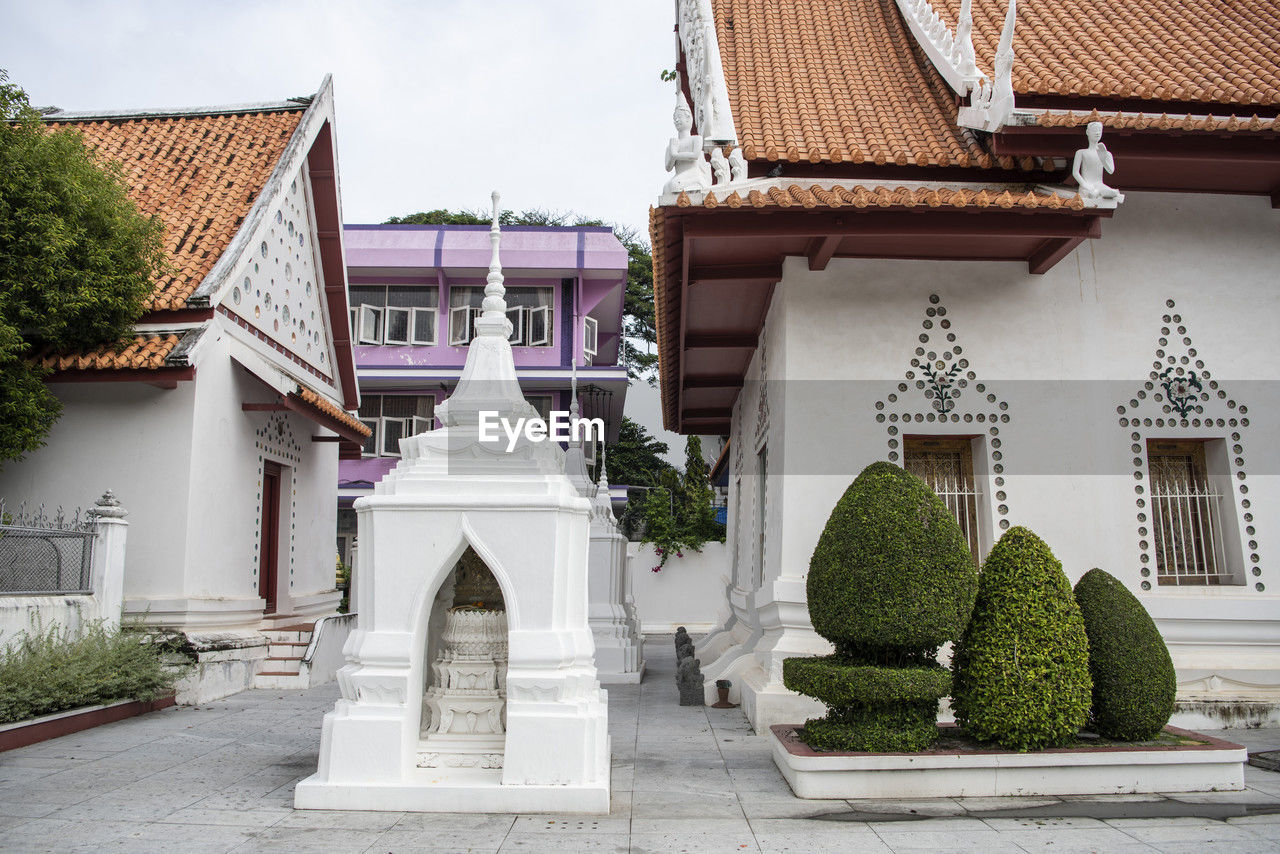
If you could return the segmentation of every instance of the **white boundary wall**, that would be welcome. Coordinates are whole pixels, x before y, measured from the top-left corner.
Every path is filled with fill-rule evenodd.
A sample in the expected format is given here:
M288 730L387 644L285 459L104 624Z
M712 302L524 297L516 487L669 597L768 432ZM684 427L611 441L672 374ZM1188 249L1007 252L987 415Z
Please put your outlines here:
M685 626L693 636L710 631L719 622L719 611L723 608L729 568L728 550L724 543L710 542L700 552L686 552L684 557L671 557L661 572L653 573L651 568L659 564L651 544L628 543L628 556L634 600L642 631L647 634L673 633L678 626Z

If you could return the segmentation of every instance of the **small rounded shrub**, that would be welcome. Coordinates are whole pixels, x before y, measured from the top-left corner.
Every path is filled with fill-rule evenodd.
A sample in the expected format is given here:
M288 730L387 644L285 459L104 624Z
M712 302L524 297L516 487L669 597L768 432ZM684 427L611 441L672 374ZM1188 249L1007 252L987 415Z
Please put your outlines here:
M1100 735L1118 740L1136 741L1154 738L1163 728L1173 713L1176 693L1176 674L1167 648L1154 622L1138 600L1121 582L1103 570L1095 568L1086 573L1075 585L1074 596L1082 614L1089 647L1089 669L1092 681L1091 727Z
M977 582L966 540L950 512L924 482L893 464L881 462L868 466L848 488L835 507L813 553L807 581L809 612L815 629L836 646L836 655L815 659L786 659L783 673L785 686L825 702L828 716L807 721L800 736L815 749L851 751L919 751L937 739L936 719L938 700L949 691L950 673L934 660L938 647L960 635L973 604Z
M971 620L954 652L953 708L958 722L972 736L983 741L994 741L1007 749L1028 750L1061 745L1070 741L1088 720L1091 686L1088 663L1088 643L1081 614L1061 565L1045 543L1030 530L1015 526L1003 536L990 553L979 576L977 598Z

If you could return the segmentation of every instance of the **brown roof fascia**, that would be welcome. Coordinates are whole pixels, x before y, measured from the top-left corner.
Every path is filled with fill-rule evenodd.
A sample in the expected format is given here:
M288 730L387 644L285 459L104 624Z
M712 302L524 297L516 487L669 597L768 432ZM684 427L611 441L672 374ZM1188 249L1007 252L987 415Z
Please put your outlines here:
M151 369L74 369L54 371L42 379L48 383L99 382L136 382L145 383L166 390L176 389L180 382L194 381L196 370L192 365L184 367L166 367Z
M343 405L349 409L358 409L359 395L348 317L347 280L342 239L342 227L337 184L337 165L331 125L326 121L307 155L308 170L315 203L317 233L326 302L330 319L330 332L334 344L339 379L343 394Z
M168 310L154 310L146 312L135 323L142 324L161 323L168 324L196 323L212 319L214 312L213 307L203 308L195 308L187 307L182 309Z
M1076 112L1089 112L1095 110L1100 113L1127 112L1161 114L1179 116L1188 114L1199 115L1223 115L1234 114L1244 117L1255 115L1264 118L1280 116L1280 106L1263 104L1195 101L1166 101L1106 98L1094 96L1066 96L1019 94L1015 97L1018 110L1037 109L1068 110Z

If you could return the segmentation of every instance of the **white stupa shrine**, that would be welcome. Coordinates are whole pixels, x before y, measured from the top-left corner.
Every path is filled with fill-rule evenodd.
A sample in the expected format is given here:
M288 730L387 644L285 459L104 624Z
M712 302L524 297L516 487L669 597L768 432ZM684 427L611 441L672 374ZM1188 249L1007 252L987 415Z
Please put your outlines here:
M435 410L443 428L401 440L402 460L369 496L356 501L360 547L357 555L359 625L344 648L348 663L337 674L343 696L325 717L317 773L296 785L296 808L397 811L609 813L610 759L606 697L598 682L588 610L588 545L592 506L565 474L564 453L554 441L532 442L522 436L509 452L506 438L482 442L479 424L482 411L511 420L537 416L519 389L511 349L499 253L498 194L493 194L492 256L481 314L455 394Z

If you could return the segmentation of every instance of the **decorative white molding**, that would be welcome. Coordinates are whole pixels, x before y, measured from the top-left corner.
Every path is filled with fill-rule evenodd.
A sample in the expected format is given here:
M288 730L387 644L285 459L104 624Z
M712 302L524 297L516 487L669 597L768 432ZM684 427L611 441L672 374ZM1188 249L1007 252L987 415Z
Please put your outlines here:
M729 104L728 93L722 66L712 7L710 0L678 0L678 36L685 58L690 96L692 100L699 135L708 147L735 143L737 139Z
M917 42L950 87L961 96L966 95L977 86L984 76L977 68L971 36L972 26L971 0L963 0L957 25L954 33L927 0L896 0L903 17Z
M995 133L1010 121L1015 109L1014 94L1012 82L1012 68L1014 61L1013 40L1016 21L1016 0L1009 0L1003 28L994 59L994 80L984 80L971 92L970 105L960 109L957 121L962 126Z

